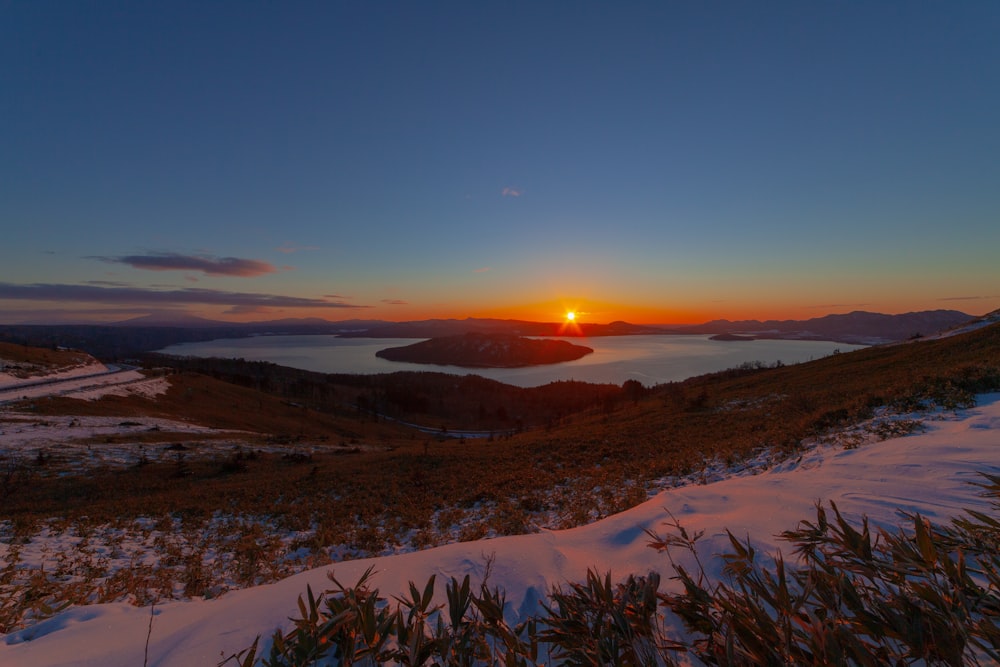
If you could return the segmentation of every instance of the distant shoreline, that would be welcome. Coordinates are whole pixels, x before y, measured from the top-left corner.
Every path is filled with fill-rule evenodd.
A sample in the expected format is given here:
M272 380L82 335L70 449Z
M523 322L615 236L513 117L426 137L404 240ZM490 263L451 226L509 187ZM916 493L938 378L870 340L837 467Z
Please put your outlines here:
M165 349L161 353L176 356L235 358L267 362L324 373L358 375L385 374L403 371L416 372L438 372L461 376L472 374L510 384L527 387L568 380L602 384L610 383L619 385L628 380L636 380L647 386L676 381L753 362L793 364L826 356L838 350L845 352L866 346L822 341L761 339L750 341L721 342L710 340L708 335L649 335L597 337L583 341L568 337L568 343L585 343L595 351L574 361L514 368L464 367L449 365L429 365L387 360L376 353L382 349L422 342L419 338L380 339L344 338L333 336L265 336L183 344Z
M751 335L741 335L725 333L709 336L710 340L721 341L751 341L756 340L756 337Z

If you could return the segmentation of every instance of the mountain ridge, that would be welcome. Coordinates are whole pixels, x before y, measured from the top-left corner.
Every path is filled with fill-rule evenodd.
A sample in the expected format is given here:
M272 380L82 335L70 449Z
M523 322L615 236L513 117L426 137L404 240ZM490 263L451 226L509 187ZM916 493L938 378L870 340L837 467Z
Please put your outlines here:
M534 322L522 320L485 318L438 319L404 322L390 322L379 320L352 320L330 321L319 318L287 319L241 323L225 322L192 317L170 318L170 313L153 313L149 316L107 324L26 325L22 324L0 325L0 341L44 347L70 347L83 350L103 360L121 360L179 343L264 335L334 335L344 337L387 338L431 338L475 332L541 337L570 337L648 335L706 335L729 334L776 339L823 340L855 344L882 344L936 335L981 319L959 311L935 310L892 315L859 311L804 320L749 320L739 321L717 320L695 325L643 325L617 321L606 324L582 322Z

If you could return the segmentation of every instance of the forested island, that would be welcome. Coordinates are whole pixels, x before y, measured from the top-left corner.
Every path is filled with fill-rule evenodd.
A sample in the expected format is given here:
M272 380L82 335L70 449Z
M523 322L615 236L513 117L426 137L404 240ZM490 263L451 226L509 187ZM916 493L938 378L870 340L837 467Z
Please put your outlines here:
M506 368L548 364L575 360L593 352L592 348L573 344L563 340L536 339L504 334L488 334L474 332L459 335L434 338L407 346L383 349L375 355L388 360L414 363L488 368L486 367Z

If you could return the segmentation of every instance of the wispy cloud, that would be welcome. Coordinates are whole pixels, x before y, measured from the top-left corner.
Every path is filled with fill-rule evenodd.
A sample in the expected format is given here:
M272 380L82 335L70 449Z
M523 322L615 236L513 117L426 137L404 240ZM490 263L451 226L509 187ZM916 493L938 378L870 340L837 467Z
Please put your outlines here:
M825 309L858 308L868 307L870 303L832 303L830 304L822 304L807 306L807 308L816 309Z
M408 305L410 304L406 301L398 299L382 299L380 302L389 305Z
M981 300L999 298L995 295L991 296L982 295L980 296L966 296L944 297L937 299L940 301L966 301Z
M0 299L108 304L135 304L144 305L157 304L203 304L236 307L331 308L366 308L371 307L323 298L312 298L260 293L235 292L201 288L154 289L130 287L109 287L89 285L49 284L40 283L22 284L0 283Z
M301 251L319 250L319 246L304 245L300 245L288 242L287 242L276 248L277 251L285 254L289 254Z
M232 257L217 257L209 255L184 255L176 253L153 253L144 255L129 255L114 257L97 256L93 258L101 261L128 265L134 268L157 271L198 271L208 275L220 275L249 277L272 273L278 270L274 265L264 261Z
M151 312L149 308L140 306L134 307L122 306L120 307L94 307L88 308L84 311L74 308L50 308L46 309L34 308L13 313L4 313L5 316L17 315L19 320L25 322L37 322L43 320L77 320L94 321L95 318L111 316L117 318L124 318L147 314ZM156 309L156 312L166 313L170 312L183 313L189 312L182 308L161 307Z
M502 196L507 197L519 197L523 194L523 190L519 188L513 187L504 187L502 191Z
M237 305L222 311L225 314L235 315L258 314L265 314L273 312L272 309L263 306L247 305Z
M128 287L131 285L128 283L117 281L95 280L85 281L85 284L89 285L111 287Z
M480 268L474 269L473 272L478 273L483 273L491 271L491 267L482 267Z

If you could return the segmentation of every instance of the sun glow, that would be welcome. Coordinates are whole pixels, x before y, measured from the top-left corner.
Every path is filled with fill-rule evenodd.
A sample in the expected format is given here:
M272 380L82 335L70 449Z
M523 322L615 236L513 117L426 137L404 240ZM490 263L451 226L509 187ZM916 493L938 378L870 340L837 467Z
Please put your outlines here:
M581 336L582 332L580 326L577 309L565 309L564 321L559 327L558 335L567 336Z

